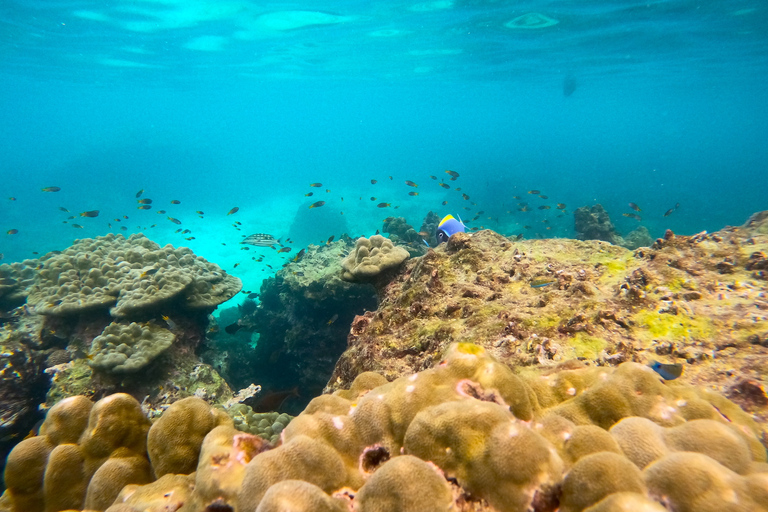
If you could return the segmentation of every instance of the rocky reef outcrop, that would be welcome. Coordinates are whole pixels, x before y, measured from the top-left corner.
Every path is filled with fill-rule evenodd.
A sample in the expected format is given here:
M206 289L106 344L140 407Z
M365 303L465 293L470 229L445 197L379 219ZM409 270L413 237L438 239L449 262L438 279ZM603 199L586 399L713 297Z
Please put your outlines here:
M292 413L298 413L311 398L321 393L340 355L347 348L347 333L353 318L377 307L376 289L370 284L349 282L342 279L344 258L355 254L356 244L346 236L342 240L318 246L310 245L300 259L289 263L272 278L265 280L260 290L258 307L239 310L237 320L230 325L231 336L223 328L211 336L212 352L227 353L227 377L238 386L257 381L263 388L259 398L282 392L290 400L285 404ZM257 337L256 343L248 343L252 336Z
M328 390L347 386L363 371L377 371L392 379L435 366L447 345L454 342L478 343L501 360L518 367L537 366L552 367L574 358L606 366L628 361L647 363L653 360L683 363L687 380L708 385L726 394L763 419L768 413L764 376L768 373L768 285L764 268L768 242L763 221L692 236L676 236L670 232L649 247L631 251L605 242L558 239L513 241L490 231L454 235L449 242L420 258L409 260L386 289L378 309L354 318L349 335L349 346L338 362Z

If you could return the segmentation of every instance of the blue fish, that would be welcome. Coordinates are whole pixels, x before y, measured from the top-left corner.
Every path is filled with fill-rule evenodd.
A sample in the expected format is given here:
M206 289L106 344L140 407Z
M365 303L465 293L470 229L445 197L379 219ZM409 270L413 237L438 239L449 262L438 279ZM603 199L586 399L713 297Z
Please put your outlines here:
M653 361L649 366L661 376L665 380L672 380L676 379L682 375L683 371L683 366L681 363L671 364L667 364L661 363L657 361Z
M448 240L454 233L465 232L465 225L460 220L456 220L452 215L447 215L439 223L436 236L439 243L447 242Z

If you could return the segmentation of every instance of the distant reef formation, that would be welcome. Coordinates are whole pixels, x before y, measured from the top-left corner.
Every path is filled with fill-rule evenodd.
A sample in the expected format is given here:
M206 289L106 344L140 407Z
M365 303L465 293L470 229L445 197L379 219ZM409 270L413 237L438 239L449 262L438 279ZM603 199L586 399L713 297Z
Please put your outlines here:
M735 501L745 510L768 510L766 437L768 353L768 212L759 212L741 226L686 237L671 233L631 250L606 241L507 238L488 230L453 235L446 244L422 250L405 219L387 219L393 241L377 236L311 245L262 286L258 298L230 311L227 325L211 325L209 313L240 290L239 280L184 248L161 247L140 235L82 240L63 252L0 267L0 391L3 446L9 449L0 512L79 510L121 512L154 510L199 511L407 511L555 512L728 510ZM592 236L608 236L614 231L608 217L592 206L584 214ZM679 379L666 380L652 368L660 363L683 368ZM295 418L278 411L287 401L300 407ZM47 411L43 425L30 432L43 402Z

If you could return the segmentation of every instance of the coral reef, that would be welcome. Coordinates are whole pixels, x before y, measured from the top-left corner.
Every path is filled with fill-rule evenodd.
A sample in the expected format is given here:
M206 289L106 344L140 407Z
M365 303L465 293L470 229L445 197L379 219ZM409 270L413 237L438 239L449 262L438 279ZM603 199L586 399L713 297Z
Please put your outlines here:
M621 245L622 239L612 223L608 214L601 204L597 204L590 207L585 206L577 208L574 212L574 227L577 234L576 238L580 240L599 240L609 242L616 245Z
M0 265L0 312L8 311L22 305L26 300L28 289L32 284L36 273L36 269L39 265L39 260L24 260L26 261Z
M423 235L419 233L402 217L387 217L384 221L382 232L390 234L390 238L392 243L407 250L411 257L417 257L426 253L427 247L423 240Z
M348 328L354 316L376 308L377 304L375 289L369 284L350 283L341 279L341 260L354 243L345 237L338 241L318 246L310 245L298 261L290 262L273 277L264 281L260 290L260 302L256 308L237 311L236 332L231 336L223 329L210 336L211 358L206 360L213 364L213 356L220 358L226 353L227 364L226 377L236 387L243 387L255 381L262 386L262 392L246 404L256 408L258 402L283 392L286 399L281 410L296 415L311 398L321 393L340 354L346 349ZM278 410L279 402L267 410ZM250 342L257 336L258 342Z
M346 387L363 371L377 371L392 379L433 366L449 342L465 341L480 344L500 359L516 366L553 366L574 358L610 366L625 361L648 362L658 359L664 362L682 362L687 378L722 392L762 419L768 417L768 401L764 377L768 372L768 282L761 267L768 249L768 235L760 233L766 221L693 236L676 236L670 232L650 247L630 251L604 242L557 239L512 241L488 230L454 236L449 243L430 251L424 257L408 260L382 293L379 309L354 318L349 335L349 346L336 365L328 390Z
M94 338L91 345L91 367L111 373L131 373L142 369L163 352L170 347L174 339L174 334L169 330L150 323L141 324L133 322L129 324L124 324L113 322L105 328L102 334Z
M356 241L354 250L342 261L342 279L352 282L379 282L406 260L410 257L408 251L398 246L394 246L390 240L380 235L373 235L369 240L362 236Z
M79 240L62 252L42 257L42 266L29 292L28 301L42 314L60 316L79 314L90 311L109 308L111 315L118 318L138 315L172 302L177 308L200 309L212 309L234 296L242 288L239 279L229 275L218 267L197 256L188 248L161 247L141 234L135 234L126 239L121 235L109 235L102 237Z
M237 510L357 511L366 512L471 510L481 512L648 510L730 510L737 500L742 510L764 510L768 505L768 458L755 421L735 404L708 390L683 383L666 384L650 367L628 362L613 368L561 366L519 373L501 363L478 345L459 343L450 345L436 367L384 383L372 373L362 374L349 389L318 397L283 430L278 446L233 428L228 416L193 397L174 403L150 428L136 401L125 395L112 395L94 404L84 397L72 397L57 404L48 413L39 435L23 441L11 453L6 471L8 490L0 501L1 511L90 510L112 512Z

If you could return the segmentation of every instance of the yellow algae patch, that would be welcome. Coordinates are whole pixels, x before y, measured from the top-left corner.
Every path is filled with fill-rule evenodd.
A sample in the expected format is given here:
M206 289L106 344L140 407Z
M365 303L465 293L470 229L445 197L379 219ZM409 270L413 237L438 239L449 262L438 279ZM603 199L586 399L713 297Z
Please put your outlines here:
M589 359L596 359L599 355L606 347L607 343L604 339L588 335L582 332L577 332L568 340L569 344L574 351L576 357L581 357Z
M631 317L631 322L634 326L635 335L640 339L645 341L658 340L673 340L694 339L707 340L713 338L716 333L716 329L712 320L707 317L690 317L682 315L676 315L651 311L643 311Z

